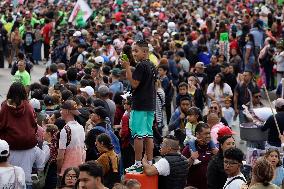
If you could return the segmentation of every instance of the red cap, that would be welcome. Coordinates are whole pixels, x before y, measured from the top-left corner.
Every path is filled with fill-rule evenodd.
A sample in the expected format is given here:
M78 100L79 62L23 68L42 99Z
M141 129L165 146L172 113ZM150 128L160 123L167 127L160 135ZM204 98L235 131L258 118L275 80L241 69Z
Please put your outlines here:
M218 134L218 138L220 138L228 135L232 135L237 134L228 127L226 126L221 128L220 128L217 134Z

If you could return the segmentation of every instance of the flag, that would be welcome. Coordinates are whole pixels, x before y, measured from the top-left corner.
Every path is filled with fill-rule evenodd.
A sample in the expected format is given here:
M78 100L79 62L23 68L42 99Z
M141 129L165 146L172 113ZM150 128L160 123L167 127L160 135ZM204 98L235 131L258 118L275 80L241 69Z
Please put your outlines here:
M78 0L74 7L74 8L69 18L68 22L72 22L73 25L82 25L82 22L86 22L89 17L91 16L93 11L92 10L87 3L83 0ZM79 24L78 22L79 20Z

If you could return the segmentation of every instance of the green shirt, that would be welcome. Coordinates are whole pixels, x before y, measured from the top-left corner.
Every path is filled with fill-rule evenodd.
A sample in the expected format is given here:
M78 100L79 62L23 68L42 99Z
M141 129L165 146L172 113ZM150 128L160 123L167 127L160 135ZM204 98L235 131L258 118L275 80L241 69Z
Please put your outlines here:
M14 82L20 82L25 86L29 86L31 81L30 75L29 74L26 70L22 72L21 72L18 70L15 74L14 78Z

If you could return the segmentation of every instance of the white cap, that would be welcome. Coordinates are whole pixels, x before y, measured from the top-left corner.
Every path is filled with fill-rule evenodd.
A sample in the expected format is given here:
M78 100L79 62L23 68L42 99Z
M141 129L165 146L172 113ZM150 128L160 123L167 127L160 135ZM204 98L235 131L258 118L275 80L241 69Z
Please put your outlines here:
M33 98L29 100L29 102L32 106L34 109L40 110L41 108L40 101L37 99Z
M153 36L155 34L158 33L157 30L153 30L152 33Z
M80 91L85 92L90 96L93 96L94 94L94 90L91 86L87 86L84 88L80 88Z
M168 29L175 29L175 27L176 27L174 22L169 22L167 26L168 26Z
M155 16L159 16L160 13L159 12L155 12L154 15Z
M0 157L7 157L9 154L9 145L5 140L1 140L0 138Z
M75 37L80 37L81 36L81 32L80 31L76 31L73 35Z
M170 37L169 33L165 32L163 35L164 38L169 38Z
M104 58L102 56L99 56L95 57L95 63L99 64L103 64L104 62Z
M89 33L86 29L82 29L81 32L82 35L85 36L89 34ZM76 33L76 32L75 31L75 33Z
M122 98L126 100L129 96L132 96L130 92L129 91L120 96L122 97Z

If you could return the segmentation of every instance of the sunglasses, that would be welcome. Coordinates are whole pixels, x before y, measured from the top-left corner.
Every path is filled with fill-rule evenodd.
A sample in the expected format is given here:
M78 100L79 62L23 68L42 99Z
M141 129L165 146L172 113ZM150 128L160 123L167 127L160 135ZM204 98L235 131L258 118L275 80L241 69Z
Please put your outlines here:
M218 110L218 107L214 106L210 107L210 109Z
M256 98L261 98L261 95L256 95L258 96L253 96Z

